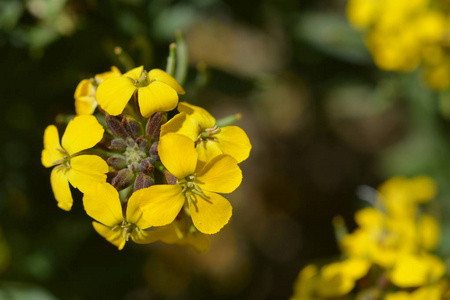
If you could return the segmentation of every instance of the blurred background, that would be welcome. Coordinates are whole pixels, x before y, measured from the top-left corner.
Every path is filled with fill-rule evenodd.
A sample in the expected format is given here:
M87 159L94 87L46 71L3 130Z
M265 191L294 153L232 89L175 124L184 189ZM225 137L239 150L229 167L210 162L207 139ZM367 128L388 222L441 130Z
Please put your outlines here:
M363 33L349 26L345 13L346 1L250 0L246 1L224 0L118 0L2 0L0 4L1 105L0 196L0 299L70 299L287 299L292 293L293 283L300 269L311 261L338 254L332 223L333 216L341 215L350 229L355 227L353 213L364 204L365 193L392 175L429 175L438 182L439 196L434 211L442 224L443 240L439 253L450 253L450 155L450 93L428 89L419 71L399 73L378 70L365 46ZM240 111L244 118L236 124L246 131L253 145L250 158L241 164L244 176L242 186L228 197L233 206L233 219L220 233L213 236L211 250L202 255L192 249L158 243L144 246L130 243L120 252L96 233L83 209L80 193L75 193L73 210L68 213L56 207L49 180L50 171L39 163L44 129L60 114L74 114L74 90L80 80L108 70L113 64L125 72L125 67L114 53L114 47L120 46L139 67L164 69L169 46L177 29L181 30L188 46L190 67L183 100L207 108L217 119Z

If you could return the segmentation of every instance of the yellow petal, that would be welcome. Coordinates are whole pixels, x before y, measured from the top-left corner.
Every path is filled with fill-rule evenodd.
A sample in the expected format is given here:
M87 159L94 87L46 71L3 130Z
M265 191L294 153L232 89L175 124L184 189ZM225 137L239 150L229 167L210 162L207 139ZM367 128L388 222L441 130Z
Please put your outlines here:
M177 107L178 100L178 96L175 90L166 84L158 81L154 81L147 86L138 88L138 100L141 113L144 117L148 117L156 112L161 111L168 111L172 110Z
M92 115L94 112L97 106L97 102L95 96L83 96L75 99L75 110L77 115Z
M176 91L179 94L185 94L184 90L178 82L170 75L164 71L160 69L153 69L148 72L148 79L150 80L154 80L162 82L166 84Z
M88 191L92 186L100 182L106 182L106 173L110 170L107 164L101 157L94 155L80 155L70 159L70 165L71 167L67 175L70 182L73 186L79 189L84 193Z
M196 167L198 154L194 147L194 142L187 137L177 134L171 133L162 137L159 142L158 151L161 161L165 167L170 172L179 179L183 178L194 173Z
M155 242L163 239L167 234L170 229L167 227L171 225L167 225L162 227L154 228L150 231L146 231L141 229L140 232L136 231L136 230L132 232L131 238L135 243L140 244L147 244Z
M121 77L111 78L104 81L100 84L97 90L96 97L99 105L107 112L111 115L115 116L121 114L130 99L137 88L132 81L132 80L124 75Z
M174 185L155 185L148 188L146 194L148 198L140 203L143 215L142 216L147 223L153 226L163 226L172 222L176 217L184 205L185 199L180 186L178 184Z
M429 270L429 266L427 265L427 261L416 255L405 254L400 256L393 269L391 273L391 279L394 284L402 288L417 287L428 283Z
M110 71L98 74L95 75L95 79L98 84L102 83L103 81L107 79L121 76L122 74L118 68L114 66L112 66Z
M202 162L204 166L208 161L209 161L215 157L224 153L222 151L219 147L218 143L214 141L210 140L208 140L201 143L197 143L196 148L196 149L198 153L198 160ZM196 166L199 167L200 165Z
M59 140L59 136L57 128L53 125L49 125L45 130L44 135L44 149L41 155L41 161L44 167L50 167L56 165L58 160L63 160L64 154L56 149L62 149Z
M101 235L103 237L108 241L114 245L121 251L124 247L126 242L123 238L122 236L123 234L121 229L115 230L114 231L110 228L99 223L95 222L92 222L93 226L97 233Z
M99 222L107 226L112 227L119 224L124 220L123 216L121 203L118 192L113 186L108 183L99 183L95 185L84 194L83 199L84 208L87 214L94 219Z
M90 80L88 79L84 79L78 84L75 91L74 96L75 99L86 96L91 96L95 95L95 89Z
M50 177L52 189L55 197L58 203L58 207L66 211L70 211L73 203L73 199L71 193L67 177L63 168L54 168L51 173L51 177Z
M191 117L195 119L196 123L204 130L208 128L212 128L215 126L216 122L215 118L204 109L198 106L192 105L186 102L180 102L178 106L178 110L185 113Z
M213 234L219 231L222 227L226 225L231 217L232 213L232 207L228 200L217 194L206 191L204 191L205 196L193 195L190 207L190 211L193 223L200 232L207 234Z
M141 229L146 229L154 225L148 222L147 219L143 218L143 204L147 202L150 197L153 197L153 193L147 188L144 188L136 191L132 194L127 203L126 216L127 221L136 225Z
M218 138L218 146L224 154L230 155L236 159L239 163L243 161L248 158L250 151L252 147L246 133L240 128L236 126L227 126L221 128L219 133L212 136Z
M419 242L426 250L431 251L437 247L440 242L441 236L441 230L439 224L436 219L431 216L426 214L422 214L417 225L417 229L419 237Z
M203 190L221 193L230 193L234 191L240 184L242 180L242 173L240 169L237 164L237 161L232 157L228 155L219 155L207 163L202 170L197 173L197 179L199 187Z
M194 143L198 137L201 132L199 127L196 121L192 118L188 118L186 113L183 112L176 115L166 123L161 126L161 137L169 133L175 133L183 135L190 138Z
M143 71L143 66L139 66L141 67L137 67L129 71L122 75L122 77L127 78L129 77L130 78L134 80L139 80L140 77Z
M68 124L64 134L62 138L62 145L64 149L71 155L87 149L91 148L97 144L103 137L104 129L93 115L83 115L81 116L77 116L72 120Z

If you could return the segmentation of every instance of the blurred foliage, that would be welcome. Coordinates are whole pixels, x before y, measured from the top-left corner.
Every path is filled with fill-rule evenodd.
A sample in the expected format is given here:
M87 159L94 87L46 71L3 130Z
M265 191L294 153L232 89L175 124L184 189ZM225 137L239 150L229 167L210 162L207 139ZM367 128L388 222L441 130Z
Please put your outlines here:
M438 252L449 264L450 238L450 182L449 137L450 99L447 91L438 93L423 86L420 70L408 74L390 73L377 69L364 46L361 34L345 23L345 1L252 0L243 2L227 0L122 0L118 1L96 0L6 0L0 2L0 53L3 58L0 91L3 107L0 113L2 141L0 156L0 299L40 299L242 299L287 299L292 293L292 285L300 269L310 261L338 253L331 220L336 215L341 215L350 230L354 228L353 212L364 203L355 194L361 185L376 186L390 175L429 175L437 182L439 194L431 212L441 223L443 240ZM214 115L220 117L240 111L244 118L238 123L248 134L253 145L251 158L242 165L245 181L230 199L234 209L231 224L212 240L211 251L201 255L189 249L157 244L141 248L132 246L120 253L95 233L82 208L80 194L74 191L75 203L70 216L57 208L48 181L49 172L39 164L43 130L58 113L73 114L73 96L77 82L117 65L123 72L127 68L113 50L119 46L129 55L134 64L150 68L165 68L168 49L178 28L184 33L190 59L184 100L204 107Z

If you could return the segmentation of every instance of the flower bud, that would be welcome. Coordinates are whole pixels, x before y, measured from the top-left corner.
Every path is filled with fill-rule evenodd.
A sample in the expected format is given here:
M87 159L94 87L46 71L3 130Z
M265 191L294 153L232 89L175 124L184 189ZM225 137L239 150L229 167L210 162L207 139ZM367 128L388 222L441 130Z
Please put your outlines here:
M167 184L172 185L176 184L177 182L177 178L167 170L164 170L163 173L165 177Z
M108 147L110 150L117 151L121 151L119 152L125 151L125 150L127 146L125 140L124 140L121 138L116 138L114 139L113 139Z
M150 148L149 153L150 156L156 161L160 160L159 154L158 152L158 148L159 142L154 142Z
M123 128L125 129L126 133L134 139L142 135L142 129L140 123L133 118L133 117L126 115L128 116L124 116L121 123Z
M134 162L130 164L129 167L128 167L131 172L135 173L140 171L140 168L138 163Z
M149 174L153 173L154 169L154 162L153 158L149 157L142 160L139 166L140 171L145 174Z
M147 152L149 150L149 146L150 146L148 141L143 137L142 136L136 139L136 143L137 143L140 150L144 152Z
M117 175L113 178L111 183L118 191L122 190L126 188L132 184L135 178L135 176L133 172L131 172L128 168L120 170Z
M115 156L113 157L109 157L107 160L108 165L113 167L114 169L119 170L124 168L127 166L127 162L124 156Z
M126 140L126 145L129 147L134 147L136 143L134 139L130 137L129 136Z
M154 180L153 176L150 176L143 173L139 173L135 181L134 186L134 191L149 187L154 184Z
M105 116L106 122L108 127L111 131L116 137L120 137L124 139L125 139L129 136L128 135L125 130L122 126L120 122L114 117L113 117L106 113Z
M146 135L150 137L153 141L159 139L161 126L163 124L167 121L167 114L163 112L157 112L150 118L146 126Z

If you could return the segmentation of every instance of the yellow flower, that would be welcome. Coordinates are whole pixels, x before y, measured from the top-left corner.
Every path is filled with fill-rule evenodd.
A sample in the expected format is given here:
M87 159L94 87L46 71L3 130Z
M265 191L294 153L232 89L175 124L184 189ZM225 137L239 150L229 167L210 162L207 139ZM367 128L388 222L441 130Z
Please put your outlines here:
M439 300L443 299L441 295L442 295L442 288L438 285L432 285L428 286L422 287L410 293L409 292L403 291L392 293L386 295L385 300Z
M112 65L111 71L109 71L95 75L94 79L85 79L80 82L77 87L74 94L75 102L75 109L77 115L92 114L97 106L96 93L96 86L101 83L106 79L111 78L118 77L122 75L118 68ZM96 84L94 85L93 80Z
M235 159L228 155L220 155L207 162L202 168L197 162L198 154L194 147L194 142L188 138L182 135L171 133L161 138L158 149L161 161L167 170L178 179L176 185L154 185L149 188L149 197L144 206L150 213L146 215L151 217L148 221L154 226L161 226L171 223L176 217L184 205L187 212L191 216L194 225L201 233L210 234L218 232L230 219L233 210L227 199L215 193L231 193L241 184L242 174Z
M185 102L181 102L178 106L179 114L162 126L161 131L161 136L170 133L175 133L183 135L191 139L195 144L198 154L198 158L203 164L220 154L227 154L235 158L239 163L248 158L252 146L246 134L241 128L234 126L217 127L215 118L210 115L207 111L200 107L189 104Z
M370 262L364 259L356 258L350 258L344 261L333 263L322 267L320 275L320 287L318 288L319 294L326 298L333 297L338 297L349 293L354 288L356 280L360 279L366 275L371 265Z
M160 111L169 111L175 108L178 102L178 94L185 94L183 89L174 78L165 72L159 69L153 69L147 73L142 66L129 71L120 77L113 78L109 78L99 85L97 92L97 101L102 108L111 115L117 115L121 114L130 99L136 91L139 105L141 113L144 117L148 117L154 113Z
M83 192L90 188L93 183L106 181L106 174L109 169L107 164L101 157L94 155L85 155L80 152L96 145L103 138L104 129L98 122L94 116L85 115L83 116L78 116L69 122L60 142L57 128L53 125L48 126L44 133L44 147L41 158L42 164L46 167L56 166L51 173L51 185L56 199L60 208L69 211L72 206L73 200L68 182L74 187L79 189Z
M148 198L148 189L142 189L134 192L129 199L126 206L126 211L123 215L122 207L118 192L113 186L108 183L98 183L85 193L83 199L83 203L87 214L98 222L93 222L94 229L102 236L120 250L124 248L126 242L131 238L135 243L142 244L146 244L154 242L164 237L170 228L162 228L152 231L144 231L152 226L147 222L144 216L147 212L142 209L141 203Z
M289 300L310 300L319 299L315 295L317 294L318 274L319 274L317 266L311 264L302 269L302 270L299 274L297 279L294 285L294 295Z
M424 253L420 255L406 254L400 256L391 271L391 281L396 285L403 288L417 287L436 282L445 274L446 268L444 263L437 257L433 255Z

